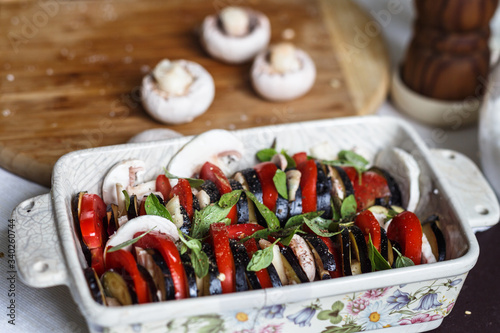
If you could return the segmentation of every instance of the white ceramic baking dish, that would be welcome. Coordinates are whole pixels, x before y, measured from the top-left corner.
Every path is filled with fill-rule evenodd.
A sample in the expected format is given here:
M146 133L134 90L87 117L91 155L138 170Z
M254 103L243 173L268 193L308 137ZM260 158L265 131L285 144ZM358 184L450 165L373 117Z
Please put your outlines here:
M361 148L371 157L384 147L399 147L412 154L418 162L423 172L422 181L431 181L432 191L426 194L429 203L417 212L422 217L435 213L440 213L447 244L447 261L291 286L192 299L123 307L103 307L92 299L82 269L84 261L73 227L70 200L76 193L83 190L99 194L103 176L112 165L124 159L137 158L144 160L149 167L148 174L151 179L162 170L174 153L191 138L186 137L154 142L113 146L73 152L62 157L56 164L53 172L51 193L22 202L12 213L16 226L18 275L32 287L46 287L64 284L69 288L92 332L220 332L288 332L300 330L310 332L352 332L372 329L383 323L383 332L399 331L403 324L406 332L421 332L437 327L452 309L469 270L474 266L480 251L471 227L486 227L498 222L500 214L496 197L476 166L464 156L452 151L429 150L410 126L398 119L370 116L290 124L242 130L233 132L246 144L246 153L241 168L255 164L254 156L257 150L270 146L275 138L279 147L294 152L305 150L318 143L328 141L335 151L342 149Z

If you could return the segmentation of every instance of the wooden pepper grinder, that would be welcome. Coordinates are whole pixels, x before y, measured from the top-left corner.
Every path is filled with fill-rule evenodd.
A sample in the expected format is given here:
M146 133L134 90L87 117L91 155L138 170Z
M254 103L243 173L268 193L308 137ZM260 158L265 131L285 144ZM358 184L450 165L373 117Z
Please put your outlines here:
M419 94L435 99L449 101L461 101L471 97L479 98L483 94L489 71L490 53L488 42L490 34L489 23L497 7L498 0L415 0L417 16L414 27L414 34L403 62L401 70L401 78L408 88Z

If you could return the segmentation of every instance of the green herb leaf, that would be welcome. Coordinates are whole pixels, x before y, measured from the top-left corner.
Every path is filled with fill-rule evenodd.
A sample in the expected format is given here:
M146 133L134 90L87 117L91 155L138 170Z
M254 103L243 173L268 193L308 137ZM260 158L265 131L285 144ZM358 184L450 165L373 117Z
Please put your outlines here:
M235 190L233 191L222 195L218 203L219 206L223 208L230 208L234 206L238 201L240 198L242 191L243 190Z
M368 254L370 262L371 260L372 271L377 271L391 269L390 265L387 261L379 252L375 247L371 239L371 235L369 235L368 250Z
M288 200L287 181L286 177L286 173L280 169L278 169L273 177L273 181L276 188L278 192L283 198Z
M247 190L246 189L245 193L247 197L248 198L253 202L265 220L269 229L279 229L280 227L280 223L274 212L273 212L262 203L258 201L254 194Z
M128 211L130 204L130 197L127 191L126 190L122 190L123 195L124 193L125 199L125 203L126 211Z
M340 213L335 206L335 205L332 199L331 201L332 217L333 222L334 221L340 221L341 217Z
M267 239L268 237L269 236L281 230L277 229L277 230L266 229L268 228L264 229L263 229L255 231L252 235L247 236L240 240L240 243L243 243L252 238L259 239L264 238L262 239Z
M107 249L106 252L109 253L114 252L129 246L137 242L139 239L143 237L157 227L155 226L154 226L146 232L130 240L124 242L118 245Z
M172 179L176 179L183 178L187 180L190 184L191 187L196 188L201 186L204 182L204 180L203 179L191 178L183 177L179 177L174 175L169 172L164 168L164 173L167 178Z
M283 234L286 235L283 239L282 237L280 242L285 246L289 246L291 240L296 233L305 233L305 232L301 230L301 226L296 226L298 227L287 229L283 229Z
M161 204L156 196L152 193L147 196L145 203L145 207L144 205L147 215L155 215L163 217L171 221L173 221L173 219L171 215L165 206Z
M284 155L287 161L287 164L288 168L294 168L296 167L296 163L294 159L290 156L288 154L283 148L281 151L282 156L283 155Z
M272 262L274 256L273 253L273 248L275 244L280 240L278 239L270 246L266 248L256 251L252 257L248 265L247 266L247 270L250 271L258 271L262 269L267 268Z
M317 217L317 218L310 220L306 218L304 220L305 222L312 231L316 234L323 237L331 237L336 235L340 233L342 231L332 232L328 232L329 228L327 226L326 228L321 224L324 223L324 219Z
M226 223L226 218L228 214L232 207L223 208L216 204L212 204L199 211L195 211L191 231L191 237L193 238L200 239L204 237L209 230L210 224L220 222Z
M365 158L358 154L350 150L342 150L337 154L338 159L331 161L323 161L323 163L335 166L349 166L354 167L357 171L359 175L366 170L366 168L369 163ZM359 180L361 183L361 176Z
M347 220L349 219L356 214L357 209L357 205L355 197L351 194L343 200L341 207L341 212L340 212L342 220Z
M409 258L405 256L402 255L397 249L393 248L393 250L395 250L398 255L398 256L395 261L395 267L398 268L412 266L414 266L414 262Z
M308 212L310 213L306 213L290 217L285 224L284 229L293 228L300 226L304 223L306 218L309 219L316 219L314 218L321 216L320 212Z
M209 261L208 257L205 252L201 251L197 252L192 252L191 255L191 262L193 266L196 275L200 278L202 278L208 274L209 266Z
M185 235L178 229L179 237L184 246L192 251L191 252L190 259L196 274L199 278L203 278L208 272L209 266L209 261L206 253L202 251L202 245L199 239L195 239ZM187 241L186 237L190 238Z
M260 150L256 153L256 155L257 159L262 162L266 162L271 160L274 155L278 153L274 148L268 148Z

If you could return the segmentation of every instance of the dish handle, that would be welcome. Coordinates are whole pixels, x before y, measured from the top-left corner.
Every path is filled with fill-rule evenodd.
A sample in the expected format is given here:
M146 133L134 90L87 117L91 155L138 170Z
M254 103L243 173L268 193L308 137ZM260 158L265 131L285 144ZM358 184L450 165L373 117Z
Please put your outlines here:
M24 283L32 287L42 288L64 284L68 284L68 276L60 243L55 222L53 207L50 192L27 200L21 203L14 209L10 223L14 224L13 228L15 232L15 258L18 275Z
M498 223L500 218L500 209L498 200L493 190L485 178L480 170L473 161L464 155L456 151L443 149L431 149L431 153L440 175L442 185L450 196L450 200L458 211L475 231L479 231L484 230Z

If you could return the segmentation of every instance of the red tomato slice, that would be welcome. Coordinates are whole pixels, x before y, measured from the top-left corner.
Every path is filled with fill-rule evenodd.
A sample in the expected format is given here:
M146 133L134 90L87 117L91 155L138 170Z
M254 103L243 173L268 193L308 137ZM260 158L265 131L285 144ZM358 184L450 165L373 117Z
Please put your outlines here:
M222 293L231 293L236 291L235 276L235 264L229 242L227 227L224 223L214 223L210 225L210 234L213 244L216 261L219 272L225 276L221 280Z
M106 236L103 223L103 218L106 217L106 206L102 199L97 194L84 194L82 198L79 220L83 240L90 249L102 247L105 240L104 237Z
M343 167L352 183L357 204L357 211L360 212L375 204L375 199L391 195L386 179L381 175L372 171L367 171L362 173L361 180L360 182L359 175L355 168L351 167Z
M306 161L307 161L307 153L305 152L301 152L294 154L292 157L295 162L297 166L302 163Z
M134 245L135 246L145 249L149 249L149 248L158 250L167 263L168 266L171 272L173 283L174 281L175 297L177 299L188 298L187 285L187 277L181 261L180 255L174 242L167 236L158 232L152 231L139 239ZM145 232L139 232L134 235L134 238L144 233Z
M260 284L262 288L263 289L268 288L272 288L273 286L268 272L267 269L262 269L260 270L255 272ZM252 238L243 243L247 251L249 258L251 259L254 253L258 251L258 247L255 239L253 238Z
M414 213L408 211L404 211L394 217L389 225L387 232L387 235L390 240L396 242L401 246L403 255L411 259L415 265L419 265L421 263L422 241L422 229L420 221Z
M177 184L172 188L171 195L178 195L181 206L185 209L188 216L191 221L194 214L193 203L193 197L190 184L188 180L180 178Z
M259 180L261 184L263 195L263 204L272 211L275 211L277 198L278 198L278 192L275 186L273 179L277 171L277 167L274 163L270 162L264 162L256 165L254 168L257 173Z
M133 256L130 252L121 249L116 251L106 253L106 269L124 269L128 274L132 280L139 305L140 304L151 302L149 288L146 281L145 281L137 267L137 264Z
M302 190L302 213L315 212L317 209L317 195L316 191L317 175L317 168L316 164L314 160L306 160L306 161L296 166L301 173L300 185Z
M90 250L91 254L91 267L94 269L98 276L101 276L105 271L105 267L103 253L103 248L94 248Z
M169 180L164 174L160 174L156 179L156 191L161 193L165 202L167 202L170 197L171 187L170 181Z
M202 167L200 173L199 178L205 180L209 180L215 183L216 186L221 195L228 193L232 191L229 181L220 168L210 162L206 162ZM231 224L236 224L237 220L237 209L235 204L230 211L227 216L231 220Z
M381 236L380 225L378 221L370 210L366 210L361 212L356 216L355 221L355 225L359 227L365 237L366 242L368 244L370 236L373 244L376 249L380 252L381 240Z
M231 225L227 227L228 235L229 238L239 240L251 235L256 231L264 229L261 225L253 223L246 223L242 224L237 224Z

